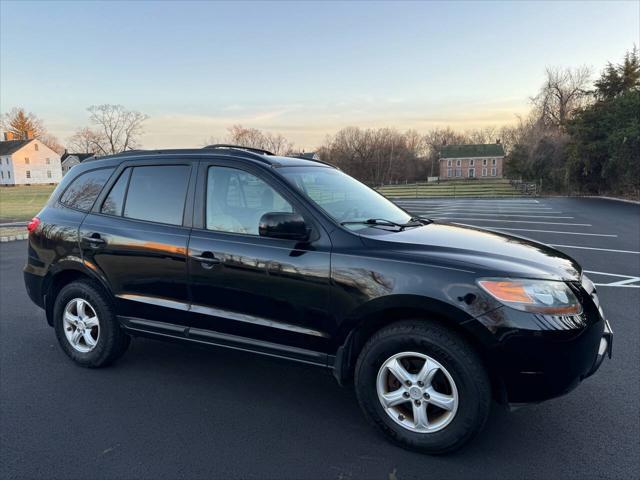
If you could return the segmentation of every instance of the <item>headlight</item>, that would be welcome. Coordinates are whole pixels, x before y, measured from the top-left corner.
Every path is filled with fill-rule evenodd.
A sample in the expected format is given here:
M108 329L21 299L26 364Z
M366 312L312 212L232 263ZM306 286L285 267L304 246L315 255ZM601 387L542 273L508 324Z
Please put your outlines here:
M564 282L554 281L519 279L501 279L494 278L478 280L478 283L486 292L505 305L518 310L536 313L555 315L576 315L582 313L582 307L578 300L571 290Z

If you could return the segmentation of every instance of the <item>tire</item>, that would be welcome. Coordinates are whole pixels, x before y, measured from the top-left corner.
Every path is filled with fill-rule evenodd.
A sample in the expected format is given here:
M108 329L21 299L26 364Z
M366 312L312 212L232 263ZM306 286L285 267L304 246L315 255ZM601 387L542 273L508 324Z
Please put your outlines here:
M78 365L89 368L98 368L108 365L123 355L129 346L130 338L121 328L115 314L114 309L110 300L103 290L90 281L75 281L65 286L59 291L54 304L54 327L57 338L64 352ZM77 319L83 319L81 328ZM77 337L73 334L79 333Z
M438 324L425 321L403 321L391 325L374 334L365 345L358 358L355 373L355 386L357 397L367 419L391 441L405 448L431 454L445 454L460 448L481 431L488 417L491 403L491 390L489 378L480 357L466 341L454 332ZM418 378L423 378L422 386L418 385ZM424 371L436 372L425 376ZM398 377L406 378L402 383Z

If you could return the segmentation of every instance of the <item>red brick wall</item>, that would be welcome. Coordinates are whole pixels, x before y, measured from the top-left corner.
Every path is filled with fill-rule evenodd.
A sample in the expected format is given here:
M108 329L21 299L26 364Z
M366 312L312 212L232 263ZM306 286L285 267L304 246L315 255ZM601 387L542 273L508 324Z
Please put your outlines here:
M492 164L493 158L487 158L487 166L483 165L483 158L468 159L470 158L459 159L440 159L440 170L439 175L442 180L453 179L469 179L469 169L475 169L475 177L480 179L487 178L501 178L503 175L503 167L504 157L495 157L496 165ZM456 177L456 169L460 170L461 176ZM496 175L492 176L492 168L496 168ZM486 170L486 176L482 175L484 167ZM451 169L451 177L448 176L448 169ZM449 168L448 163L449 160L451 161L451 165ZM458 161L460 162L460 166L456 166Z

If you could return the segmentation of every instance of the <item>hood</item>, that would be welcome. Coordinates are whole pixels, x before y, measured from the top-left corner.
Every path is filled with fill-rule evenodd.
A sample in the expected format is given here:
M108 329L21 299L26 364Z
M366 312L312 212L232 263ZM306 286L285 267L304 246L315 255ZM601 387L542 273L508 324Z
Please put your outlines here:
M472 227L435 222L425 226L397 232L381 234L381 229L367 229L367 233L359 232L363 241L367 246L411 255L418 261L422 260L458 268L473 270L484 275L575 281L580 281L581 267L572 258L559 251L540 243L524 238Z

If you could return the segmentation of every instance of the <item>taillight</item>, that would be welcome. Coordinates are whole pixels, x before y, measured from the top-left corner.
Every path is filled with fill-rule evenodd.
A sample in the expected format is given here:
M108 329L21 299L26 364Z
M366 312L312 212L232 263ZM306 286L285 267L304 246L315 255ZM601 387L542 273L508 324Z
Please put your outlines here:
M31 221L27 223L27 229L29 233L33 232L39 225L41 222L39 218L37 217L33 217Z

